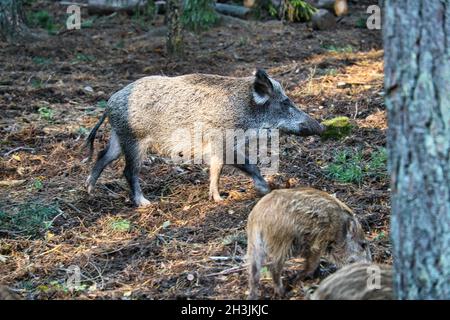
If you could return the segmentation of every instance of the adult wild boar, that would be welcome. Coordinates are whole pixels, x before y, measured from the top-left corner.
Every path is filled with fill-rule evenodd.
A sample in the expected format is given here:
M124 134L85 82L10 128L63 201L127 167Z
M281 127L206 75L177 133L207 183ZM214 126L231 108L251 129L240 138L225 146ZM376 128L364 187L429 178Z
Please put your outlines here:
M252 129L277 129L282 132L305 136L323 133L324 127L298 108L286 95L280 83L273 79L263 70L257 70L253 76L241 78L202 74L195 74L173 77L153 76L145 77L134 82L112 95L108 102L105 113L92 130L87 140L90 147L90 158L93 151L93 145L97 130L107 117L112 127L110 140L106 148L98 154L98 158L86 182L87 189L90 194L103 169L123 152L126 160L124 174L130 186L132 199L136 206L145 206L150 202L143 196L138 178L142 158L148 147L161 156L171 156L179 154L184 157L192 150L190 134L173 136L175 132L181 128L193 132L200 122L205 130L211 129L222 131L233 129L245 130ZM202 150L207 156L210 167L210 197L216 201L222 200L218 189L220 173L224 164L233 165L253 178L256 190L263 194L268 193L270 189L257 166L245 157L243 162L225 163L223 152L233 153L237 150L228 150L214 151L214 135L203 137Z

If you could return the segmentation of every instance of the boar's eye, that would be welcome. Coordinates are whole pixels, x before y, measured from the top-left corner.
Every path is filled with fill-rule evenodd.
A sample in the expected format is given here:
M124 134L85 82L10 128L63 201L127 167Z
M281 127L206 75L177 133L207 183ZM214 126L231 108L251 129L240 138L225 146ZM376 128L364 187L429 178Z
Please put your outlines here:
M364 241L365 242L361 242L361 246L363 250L366 250L368 247L368 243Z
M291 104L291 102L289 98L287 98L285 99L280 103L284 106L290 106Z

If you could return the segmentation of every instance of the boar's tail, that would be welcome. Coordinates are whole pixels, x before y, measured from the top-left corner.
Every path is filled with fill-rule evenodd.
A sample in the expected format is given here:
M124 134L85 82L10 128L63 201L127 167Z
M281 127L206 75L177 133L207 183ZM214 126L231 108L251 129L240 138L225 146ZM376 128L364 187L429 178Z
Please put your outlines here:
M89 152L87 160L88 162L91 161L94 149L94 142L97 132L97 131L107 117L107 113L105 112L97 123L93 128L90 133L87 139L86 138L86 142L85 146L89 146Z

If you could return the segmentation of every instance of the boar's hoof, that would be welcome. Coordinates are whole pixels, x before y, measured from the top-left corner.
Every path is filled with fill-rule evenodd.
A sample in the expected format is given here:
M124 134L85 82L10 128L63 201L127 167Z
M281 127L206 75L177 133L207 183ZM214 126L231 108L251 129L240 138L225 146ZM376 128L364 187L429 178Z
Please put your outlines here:
M209 196L209 200L215 200L213 201L219 203L224 201L224 198L222 197L218 194L216 194L210 193Z
M137 199L136 198L134 202L136 207L143 208L148 206L152 203L144 197L141 197Z
M270 193L271 189L267 184L268 183L262 184L258 184L260 183L256 184L255 183L255 188L257 192L261 195L264 195Z
M94 186L91 181L91 176L88 176L88 177L85 182L85 187L87 188L87 192L90 196L91 195L94 188Z

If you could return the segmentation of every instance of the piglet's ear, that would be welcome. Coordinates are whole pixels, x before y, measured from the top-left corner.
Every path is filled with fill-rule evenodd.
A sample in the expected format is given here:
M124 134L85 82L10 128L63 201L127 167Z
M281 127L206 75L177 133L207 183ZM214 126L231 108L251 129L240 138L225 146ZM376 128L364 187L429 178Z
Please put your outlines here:
M261 105L266 103L272 95L274 90L273 85L268 75L265 71L261 69L257 69L255 73L255 79L253 85L253 98L256 104Z

